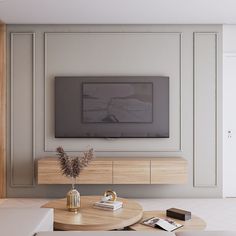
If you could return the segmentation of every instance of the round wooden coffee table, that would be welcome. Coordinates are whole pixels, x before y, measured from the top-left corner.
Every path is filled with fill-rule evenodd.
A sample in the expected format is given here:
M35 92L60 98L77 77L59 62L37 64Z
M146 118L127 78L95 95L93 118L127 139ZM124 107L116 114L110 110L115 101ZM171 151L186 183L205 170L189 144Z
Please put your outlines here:
M118 201L123 201L123 208L113 211L102 210L93 208L93 204L101 199L101 196L81 196L81 207L78 213L69 212L66 207L66 199L62 199L51 201L41 207L48 208L54 208L54 228L58 230L69 230L80 231L91 230L89 231L98 230L103 230L101 231L109 230L120 229L131 225L136 223L142 218L143 212L142 206L138 203L132 200L118 198Z
M137 231L163 231L162 229L154 228L147 226L144 225L139 222L141 222L146 219L153 217L168 218L172 219L178 223L182 224L184 226L180 228L174 231L174 232L183 231L203 230L206 228L206 224L204 220L199 217L192 215L192 219L185 221L183 221L172 218L166 216L166 212L164 211L144 211L143 213L143 217L140 221L133 225L129 227L131 229Z

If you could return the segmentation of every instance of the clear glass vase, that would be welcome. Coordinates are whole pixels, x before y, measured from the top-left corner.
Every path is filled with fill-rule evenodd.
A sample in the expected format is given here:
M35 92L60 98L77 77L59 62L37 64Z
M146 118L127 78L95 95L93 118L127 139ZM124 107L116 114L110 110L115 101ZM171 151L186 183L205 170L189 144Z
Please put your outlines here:
M75 185L76 187L76 178L72 178L72 188L67 194L67 209L72 212L78 212L78 211L80 207L80 193L77 191Z

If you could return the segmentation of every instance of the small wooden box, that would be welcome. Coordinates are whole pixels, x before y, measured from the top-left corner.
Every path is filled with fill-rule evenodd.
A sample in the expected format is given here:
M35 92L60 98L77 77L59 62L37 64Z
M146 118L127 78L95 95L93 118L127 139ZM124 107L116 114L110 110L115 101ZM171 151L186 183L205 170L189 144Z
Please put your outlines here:
M167 210L166 211L166 215L169 217L185 221L191 219L191 212L175 208L171 208Z

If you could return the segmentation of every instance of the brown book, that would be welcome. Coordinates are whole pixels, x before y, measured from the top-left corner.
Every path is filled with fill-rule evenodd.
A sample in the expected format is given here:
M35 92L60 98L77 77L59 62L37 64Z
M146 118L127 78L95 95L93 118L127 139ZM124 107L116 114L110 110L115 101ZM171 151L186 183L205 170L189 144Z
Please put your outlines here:
M185 221L191 219L191 212L180 209L175 208L171 208L167 210L166 213L167 216L173 218Z

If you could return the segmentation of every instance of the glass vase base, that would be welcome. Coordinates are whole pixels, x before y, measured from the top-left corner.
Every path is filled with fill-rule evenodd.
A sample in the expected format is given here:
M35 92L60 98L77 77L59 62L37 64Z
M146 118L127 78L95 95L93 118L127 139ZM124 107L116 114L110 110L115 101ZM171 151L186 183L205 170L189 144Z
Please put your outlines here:
M68 211L73 212L78 212L78 211L80 207L80 193L75 189L70 190L67 194L67 207Z

